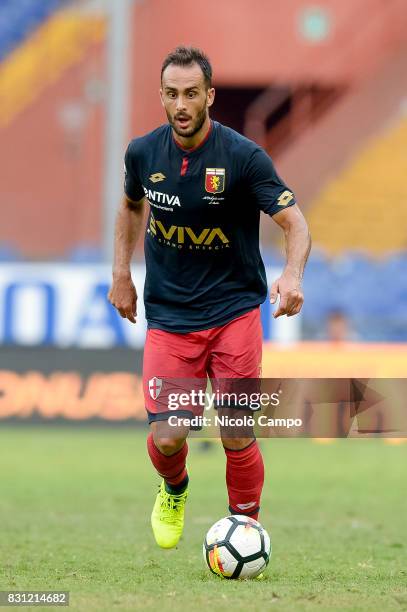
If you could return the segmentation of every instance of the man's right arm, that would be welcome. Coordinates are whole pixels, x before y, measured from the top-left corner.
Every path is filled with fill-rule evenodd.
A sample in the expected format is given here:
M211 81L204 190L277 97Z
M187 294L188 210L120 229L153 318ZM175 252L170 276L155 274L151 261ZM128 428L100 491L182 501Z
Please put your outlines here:
M137 295L135 287L132 280L130 267L132 258L137 241L142 230L143 222L144 198L136 202L124 195L117 215L115 228L114 247L113 280L108 296L109 301L116 307L122 317L127 319L133 323L136 323L137 305Z

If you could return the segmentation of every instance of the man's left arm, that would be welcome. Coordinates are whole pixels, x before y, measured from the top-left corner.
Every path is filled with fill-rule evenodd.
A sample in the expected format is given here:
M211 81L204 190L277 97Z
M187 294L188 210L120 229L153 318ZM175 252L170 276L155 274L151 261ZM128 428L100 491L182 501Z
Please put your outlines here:
M283 229L285 237L286 259L286 264L282 274L272 285L270 295L270 303L275 304L279 294L280 296L279 307L273 315L276 318L282 315L292 316L298 314L301 310L304 299L301 286L304 269L311 247L311 239L307 223L303 215L298 206L296 204L278 212L272 216L273 220Z

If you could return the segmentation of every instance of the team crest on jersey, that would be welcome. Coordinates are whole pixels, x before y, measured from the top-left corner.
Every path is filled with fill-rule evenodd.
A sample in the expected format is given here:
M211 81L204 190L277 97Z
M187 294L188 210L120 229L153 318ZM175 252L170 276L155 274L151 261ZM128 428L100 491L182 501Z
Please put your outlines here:
M224 191L225 183L225 168L206 168L205 181L205 190L210 193L220 193Z

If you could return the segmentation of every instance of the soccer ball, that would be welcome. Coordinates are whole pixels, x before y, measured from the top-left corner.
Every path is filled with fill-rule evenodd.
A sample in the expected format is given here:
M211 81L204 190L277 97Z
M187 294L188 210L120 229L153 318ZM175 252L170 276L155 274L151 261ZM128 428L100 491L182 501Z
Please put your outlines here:
M232 515L217 521L209 530L203 544L203 555L208 568L215 574L230 579L243 579L254 578L260 574L268 564L271 553L271 542L268 534L258 521L244 515Z

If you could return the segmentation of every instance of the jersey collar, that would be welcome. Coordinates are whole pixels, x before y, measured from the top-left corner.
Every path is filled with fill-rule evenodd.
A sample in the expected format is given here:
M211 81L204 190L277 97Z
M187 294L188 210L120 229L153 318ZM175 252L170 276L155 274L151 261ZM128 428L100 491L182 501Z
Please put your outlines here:
M214 121L210 120L210 125L208 130L205 136L201 142L199 144L192 148L184 148L176 139L173 132L172 133L172 138L174 143L179 150L185 155L187 155L195 152L203 148L203 147L207 142L213 131L213 122Z

